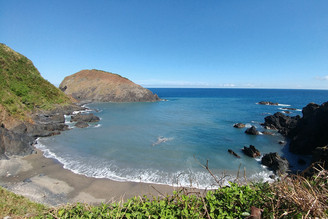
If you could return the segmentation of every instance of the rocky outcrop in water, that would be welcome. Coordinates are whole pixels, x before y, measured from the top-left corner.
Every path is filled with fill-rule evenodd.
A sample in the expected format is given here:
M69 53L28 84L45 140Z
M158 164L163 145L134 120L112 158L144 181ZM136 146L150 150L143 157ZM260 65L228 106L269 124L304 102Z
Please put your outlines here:
M253 126L251 127L247 129L246 129L245 133L251 135L258 135L259 133L259 131L255 128L257 127Z
M235 123L233 126L233 127L238 128L244 128L245 126L245 124L241 123Z
M296 116L292 117L286 115L280 112L278 112L273 115L272 115L265 117L265 121L262 125L267 129L279 130L278 131L278 132L285 136L290 136L290 132L294 129L295 129L297 124L300 119L300 116Z
M276 174L280 175L284 174L288 171L289 167L289 163L287 159L283 158L280 157L278 153L270 153L264 155L261 160L261 163L266 166L270 169L274 171Z
M97 70L83 70L65 78L59 87L62 91L79 101L94 102L94 101L103 102L152 102L160 100L157 95L152 93L150 90L146 89L119 75L103 71Z
M100 121L100 118L96 116L92 113L88 114L82 114L80 113L72 116L70 121L73 122L87 122L85 123L92 122L96 122Z
M250 157L254 157L253 158L261 156L261 154L259 150L258 149L257 150L255 146L251 145L249 147L243 146L245 147L241 150L245 153L244 154Z

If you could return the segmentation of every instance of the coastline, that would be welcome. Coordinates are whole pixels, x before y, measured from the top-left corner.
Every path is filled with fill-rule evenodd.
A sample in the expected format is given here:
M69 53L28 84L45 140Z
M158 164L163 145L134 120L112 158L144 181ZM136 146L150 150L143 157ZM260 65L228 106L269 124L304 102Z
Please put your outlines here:
M70 170L64 169L62 164L53 159L44 157L42 151L35 149L36 153L23 157L15 156L8 160L0 160L0 186L1 186L15 193L26 197L33 201L51 206L63 205L68 203L71 204L78 202L92 204L109 203L115 201L122 201L133 197L146 195L150 197L153 196L159 196L172 194L176 187L165 185L151 184L139 182L119 182L108 179L93 178L73 173Z

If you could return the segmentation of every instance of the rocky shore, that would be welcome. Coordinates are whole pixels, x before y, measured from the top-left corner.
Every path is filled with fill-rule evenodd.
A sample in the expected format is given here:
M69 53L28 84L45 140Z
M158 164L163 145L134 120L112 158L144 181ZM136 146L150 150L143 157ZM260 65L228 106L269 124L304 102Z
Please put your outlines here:
M61 106L49 111L40 110L31 114L32 121L23 121L17 125L12 128L7 129L5 125L1 123L0 130L0 159L8 159L9 156L18 155L24 156L33 153L34 149L35 140L39 137L45 137L59 134L63 131L65 131L69 129L65 122L65 115L72 115L74 111L79 111L84 110L87 108L74 104L65 106ZM76 121L83 120L84 116L79 116L81 117L77 117Z

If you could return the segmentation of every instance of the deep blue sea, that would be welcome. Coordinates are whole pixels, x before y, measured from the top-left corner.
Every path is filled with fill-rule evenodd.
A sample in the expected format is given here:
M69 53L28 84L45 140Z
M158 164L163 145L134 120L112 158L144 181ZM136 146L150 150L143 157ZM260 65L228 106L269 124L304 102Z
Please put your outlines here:
M98 178L106 178L119 181L145 182L178 186L191 186L199 188L211 188L216 186L212 177L200 164L208 164L212 172L219 177L227 175L226 180L233 180L240 169L240 175L244 177L244 170L248 180L267 180L272 173L260 164L260 159L255 159L244 156L240 149L244 146L254 145L264 154L270 152L277 152L282 156L287 157L296 169L298 157L288 153L288 145L281 145L277 143L284 139L280 134L251 136L244 133L245 129L238 129L233 127L234 123L243 122L249 127L254 125L260 131L264 131L260 124L264 121L264 117L282 111L284 107L292 107L298 110L290 110L292 116L301 114L301 109L310 102L321 104L328 100L328 90L292 90L270 89L197 89L153 88L152 91L167 101L148 103L94 103L86 105L102 120L84 129L74 128L74 124L67 121L72 129L64 132L60 135L44 138L40 138L37 147L45 152L45 156L57 159L64 167L76 173ZM258 105L258 101L267 101L278 102L279 106ZM228 148L233 150L242 157L236 158L227 152Z

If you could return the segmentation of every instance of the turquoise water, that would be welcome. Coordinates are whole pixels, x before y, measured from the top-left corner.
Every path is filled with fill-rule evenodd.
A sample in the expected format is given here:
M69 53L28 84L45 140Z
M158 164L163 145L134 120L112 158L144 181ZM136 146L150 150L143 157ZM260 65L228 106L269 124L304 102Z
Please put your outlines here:
M208 161L209 166L213 173L221 177L223 172L230 175L227 180L235 178L239 167L243 173L245 168L248 180L267 179L271 172L261 166L258 159L254 159L244 156L241 151L242 146L255 145L262 153L277 152L281 155L295 160L297 157L290 155L285 147L277 143L284 138L275 132L273 136L267 135L250 136L244 133L245 129L239 129L233 128L233 124L239 122L246 123L249 128L252 124L262 131L261 124L266 116L282 110L283 107L293 107L299 110L292 111L291 115L301 114L301 108L310 102L324 103L328 96L328 91L292 90L223 89L151 89L162 98L168 100L152 103L95 103L87 105L90 109L97 109L93 113L100 117L101 121L83 129L74 128L59 135L40 139L38 147L45 152L45 156L54 158L64 164L64 168L69 169L76 173L99 178L107 178L119 181L125 181L146 182L173 185L192 186L200 188L214 187L214 181L207 171L200 166ZM266 106L255 104L262 100L282 103L278 106ZM232 149L242 157L238 159L228 153L227 149Z

